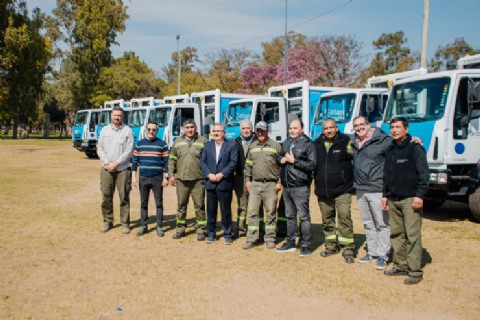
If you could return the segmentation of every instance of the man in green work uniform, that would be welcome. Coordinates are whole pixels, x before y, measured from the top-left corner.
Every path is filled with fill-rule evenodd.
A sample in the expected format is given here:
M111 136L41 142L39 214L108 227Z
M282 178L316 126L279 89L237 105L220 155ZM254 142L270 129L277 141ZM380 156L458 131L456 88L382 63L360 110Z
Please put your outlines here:
M169 181L172 186L176 186L178 207L177 214L176 232L173 236L173 239L179 239L185 236L187 207L190 195L192 198L196 216L196 221L195 225L198 241L205 241L205 235L206 218L205 209L205 182L202 171L200 161L207 138L198 135L195 121L191 119L186 119L183 124L184 135L178 138L174 143L171 149L169 158L168 167Z
M349 136L339 132L335 120L328 118L322 122L323 132L314 143L317 160L317 166L315 176L315 193L317 196L320 209L322 213L323 227L325 238L325 250L320 253L323 258L338 253L338 244L343 250L343 256L346 263L353 263L355 246L354 242L353 223L351 217L351 205L353 190L353 162L352 164L353 150ZM337 229L336 217L338 215L338 227Z
M250 196L248 205L249 211L247 235L247 240L243 247L245 249L251 249L255 243L259 240L259 212L263 201L265 217L265 242L268 249L274 249L276 237L275 233L276 225L276 208L278 199L277 194L282 188L280 177L280 167L277 161L277 156L281 149L280 145L276 142L268 137L269 131L267 123L263 121L259 121L256 127L257 141L252 142L247 155L244 173L246 189Z

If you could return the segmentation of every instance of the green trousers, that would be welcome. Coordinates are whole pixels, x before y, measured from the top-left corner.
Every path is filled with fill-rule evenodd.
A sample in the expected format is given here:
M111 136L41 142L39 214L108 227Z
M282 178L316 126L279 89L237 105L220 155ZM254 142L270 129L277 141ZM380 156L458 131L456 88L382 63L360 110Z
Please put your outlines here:
M390 238L393 251L393 263L395 268L403 271L407 271L410 276L422 276L423 274L421 263L422 253L423 250L421 240L422 210L414 210L412 207L413 198L407 198L396 201L392 199L388 199L388 212L390 220Z
M276 228L276 210L278 198L276 192L275 193L276 182L262 182L252 181L251 185L248 205L249 211L248 219L247 240L249 242L254 243L258 241L260 236L260 213L262 204L263 202L264 212L265 234L264 238L265 242L275 242L276 238L275 230Z
M113 196L116 188L118 193L120 204L120 220L122 225L128 226L130 222L130 200L129 196L131 189L131 176L132 174L130 168L119 172L110 173L105 169L101 167L100 176L100 187L102 194L102 202L101 206L103 219L104 223L108 223L113 224L114 219L113 208Z
M355 250L353 224L351 217L351 209L352 193L346 193L330 199L318 197L319 206L322 214L323 226L323 230L325 238L325 248L328 250L337 250L338 245L342 248L344 256L349 255L353 255ZM337 225L336 216L338 219L338 228Z
M205 206L205 183L203 179L190 181L180 180L177 179L176 185L178 209L177 210L176 233L184 233L186 229L186 222L187 208L190 196L193 201L196 218L195 227L197 234L205 234L206 219Z

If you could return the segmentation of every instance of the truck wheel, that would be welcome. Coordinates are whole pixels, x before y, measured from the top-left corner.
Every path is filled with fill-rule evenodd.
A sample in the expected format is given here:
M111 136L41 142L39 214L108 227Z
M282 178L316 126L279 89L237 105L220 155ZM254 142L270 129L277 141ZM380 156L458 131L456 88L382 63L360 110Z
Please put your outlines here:
M469 197L469 207L472 214L476 221L480 222L480 187L476 189L474 193L472 193Z
M96 158L97 158L97 154L94 152L85 152L86 156L91 159Z

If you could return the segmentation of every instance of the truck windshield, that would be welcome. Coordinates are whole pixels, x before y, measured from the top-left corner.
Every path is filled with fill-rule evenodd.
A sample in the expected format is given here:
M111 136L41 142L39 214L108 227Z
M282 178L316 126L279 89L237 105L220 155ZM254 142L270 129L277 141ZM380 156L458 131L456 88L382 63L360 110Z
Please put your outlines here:
M146 111L145 109L134 109L130 111L129 116L128 122L130 127L138 127L143 125L145 121Z
M321 124L325 118L332 118L338 123L345 123L350 122L357 97L356 93L350 93L348 94L339 94L334 96L326 97L321 97L314 119L314 124Z
M88 112L78 112L76 115L74 122L74 125L82 125L86 124L87 120L87 118Z
M228 126L236 126L240 125L240 122L247 119L250 119L252 112L252 105L253 105L251 101L246 102L236 103L231 103L228 108L226 120L225 118L225 125Z
M400 116L412 121L421 121L436 120L443 117L451 81L449 77L443 77L432 79L422 80L396 85L392 88L391 94L387 104L387 109L384 121L388 122L392 119Z
M156 122L159 128L160 127L165 127L169 124L168 123L170 117L171 109L170 107L164 107L160 108L156 108L150 111L149 121Z
M106 125L110 123L110 115L111 111L109 110L105 110L101 112L99 123L101 125Z

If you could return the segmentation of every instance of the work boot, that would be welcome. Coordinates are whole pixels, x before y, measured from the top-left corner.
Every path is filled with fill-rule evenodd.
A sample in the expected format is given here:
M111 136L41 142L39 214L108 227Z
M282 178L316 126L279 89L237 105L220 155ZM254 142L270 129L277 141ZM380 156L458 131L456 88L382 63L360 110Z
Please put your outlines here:
M410 276L410 275L406 277L404 281L404 284L409 285L414 285L419 283L423 280L422 276Z
M328 257L330 256L338 253L338 251L333 249L327 249L321 252L320 253L321 256L324 257Z
M122 234L129 234L131 231L130 227L127 225L122 225Z
M100 231L101 233L105 233L109 231L113 226L112 223L107 222L106 221L103 225L102 229Z
M248 250L253 248L253 244L252 242L248 242L248 241L243 245L243 249L246 250Z

